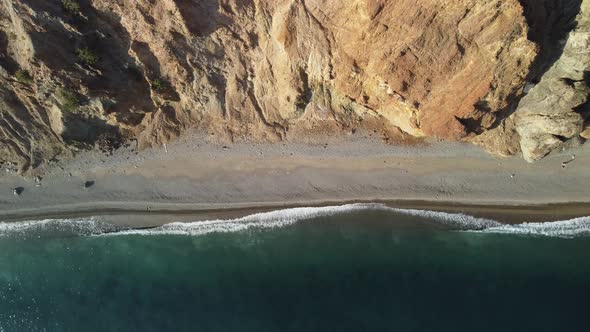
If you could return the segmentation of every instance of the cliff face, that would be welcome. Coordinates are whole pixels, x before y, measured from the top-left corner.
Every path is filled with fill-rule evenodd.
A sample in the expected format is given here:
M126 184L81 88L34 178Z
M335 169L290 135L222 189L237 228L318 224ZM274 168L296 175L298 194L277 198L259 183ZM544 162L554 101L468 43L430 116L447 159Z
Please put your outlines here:
M538 84L531 88L530 92L521 100L518 110L513 117L516 129L520 137L520 145L525 159L529 161L539 160L555 149L562 146L569 141L580 141L588 136L588 131L584 134L584 128L590 125L584 122L590 117L590 105L588 101L590 81L590 1L585 1L582 5L576 20L576 25L567 38L560 41L563 50L561 56L541 78Z
M126 139L137 139L140 147L162 144L195 126L217 140L287 140L339 134L360 129L371 130L391 141L430 136L451 140L472 140L499 154L517 153L521 145L527 157L528 140L540 137L527 123L527 98L560 91L543 88L543 81L563 76L546 70L562 53L544 31L555 31L556 38L567 38L567 32L579 23L563 50L565 64L584 55L583 34L587 32L588 0L547 0L537 6L532 0L414 0L410 1L364 0L78 0L0 0L0 161L17 161L24 169L78 149L95 147L109 149ZM575 66L576 73L568 76L567 86L575 86L577 96L561 106L579 115L578 102L588 90L587 63ZM541 81L523 101L522 111L513 112L527 82L542 77ZM575 119L577 127L562 137L576 137L582 130L581 121ZM580 82L579 69L586 74Z

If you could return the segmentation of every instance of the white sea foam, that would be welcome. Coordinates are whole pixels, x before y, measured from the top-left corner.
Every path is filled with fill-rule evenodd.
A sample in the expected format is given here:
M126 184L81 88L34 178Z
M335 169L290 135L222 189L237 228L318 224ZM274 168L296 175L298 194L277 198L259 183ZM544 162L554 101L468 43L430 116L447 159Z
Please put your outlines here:
M63 219L48 219L35 221L13 222L0 222L0 237L13 237L23 239L52 236L85 236L101 234L118 231L120 228L110 224L97 220L96 218L91 217L89 218Z
M491 219L479 218L463 214L456 214L424 210L392 208L382 204L348 204L340 206L312 207L293 208L254 214L239 218L226 220L212 220L187 223L170 223L159 227L148 229L127 230L102 222L96 218L64 219L52 219L11 223L0 223L0 237L7 237L30 238L50 234L58 236L125 235L182 235L195 236L213 233L223 233L244 231L254 229L268 229L284 227L303 221L318 218L350 213L357 211L379 211L388 213L408 215L426 219L430 222L440 224L453 230L472 231L492 233L534 235L545 236L568 237L590 235L590 217L585 217L563 221L539 223L528 223L513 225L507 225Z
M424 210L390 208L383 204L348 204L340 206L294 208L255 214L231 220L214 220L189 223L173 223L150 229L140 230L131 230L109 234L110 235L160 235L164 234L177 235L199 235L215 233L245 231L251 229L266 229L284 227L302 221L317 218L368 210L389 212L426 218L455 230L474 230L503 225L497 221L460 214L454 214Z
M441 224L457 230L471 230L484 229L490 227L495 227L503 225L503 224L497 221L489 219L473 217L473 216L462 214L454 214L427 210L405 209L392 208L382 205L382 209L396 213L408 215L430 219L434 222Z
M533 223L526 223L510 225L502 225L500 226L487 228L479 231L485 233L508 234L515 234L539 236L562 237L570 238L569 237L590 236L590 217L580 217L575 219L551 222Z
M294 208L254 214L235 219L223 220L213 220L188 223L172 223L151 229L135 230L130 230L114 233L111 235L159 235L163 234L176 235L202 235L212 233L223 233L243 231L251 229L268 229L284 227L291 225L300 221L363 210L375 209L381 206L377 204L351 204L342 206L310 207Z

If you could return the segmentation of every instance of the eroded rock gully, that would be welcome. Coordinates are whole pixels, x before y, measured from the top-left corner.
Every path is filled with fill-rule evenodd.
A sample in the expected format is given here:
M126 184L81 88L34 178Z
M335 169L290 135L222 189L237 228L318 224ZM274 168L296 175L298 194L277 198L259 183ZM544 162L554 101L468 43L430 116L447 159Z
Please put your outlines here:
M0 160L18 162L23 170L83 148L111 148L123 140L137 139L140 147L163 144L190 128L198 128L217 141L307 139L366 129L394 142L427 136L476 142L496 154L515 154L522 150L526 160L535 160L570 140L582 140L587 117L589 0L410 0L321 0L82 0L76 1L0 0Z

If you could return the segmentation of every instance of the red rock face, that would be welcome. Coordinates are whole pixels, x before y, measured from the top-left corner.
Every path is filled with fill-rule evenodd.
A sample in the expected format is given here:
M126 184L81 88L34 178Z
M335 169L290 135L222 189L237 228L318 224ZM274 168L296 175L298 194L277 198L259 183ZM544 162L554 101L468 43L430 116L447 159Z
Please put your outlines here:
M404 108L412 113L414 131L422 131L425 135L457 140L473 132L484 130L493 122L495 112L505 107L507 97L522 88L523 80L536 54L536 47L526 39L527 29L520 4L516 1L366 1L365 17L350 20L358 24L346 32L347 25L333 22L338 46L347 46L339 48L339 54L343 53L359 66L361 72L355 85L346 80L339 85L346 93L360 97L364 94L369 97L368 105L375 109L390 108ZM370 98L378 94L373 85L375 80L383 81L389 91L390 98ZM350 13L338 18L338 12L326 15L345 23Z
M1 131L3 158L31 164L31 154L43 160L80 143L90 146L114 130L120 136L139 139L140 146L158 145L174 138L190 127L197 127L219 140L295 140L317 135L336 135L359 127L377 132L385 138L434 136L450 140L468 139L493 127L498 113L507 109L521 92L539 48L528 38L529 30L522 6L517 0L354 0L349 1L333 0L95 0L84 2L77 13L65 10L60 4L25 0L16 0L0 4L1 48L0 64L7 70L0 80L4 95L16 97L2 111L6 118L23 111L41 114L33 120L35 125L21 128L26 134L16 135ZM78 96L76 112L68 111L60 92L64 86ZM75 55L84 46L93 50L100 60L89 65ZM33 77L32 83L14 82L17 68L26 69ZM33 146L42 147L33 153Z

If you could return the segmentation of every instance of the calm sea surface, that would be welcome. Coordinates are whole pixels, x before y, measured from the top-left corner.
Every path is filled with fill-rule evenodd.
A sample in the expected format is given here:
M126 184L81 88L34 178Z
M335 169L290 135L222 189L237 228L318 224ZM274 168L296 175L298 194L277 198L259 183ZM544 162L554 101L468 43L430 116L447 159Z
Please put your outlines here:
M227 223L221 221L184 226L176 225L149 231L103 233L117 230L95 221L45 221L41 223L0 224L0 331L386 331L590 331L590 253L589 218L541 226L505 227L485 224L492 222L447 215L408 213L378 208L358 207L338 210L299 209L288 215L273 213L262 214Z

